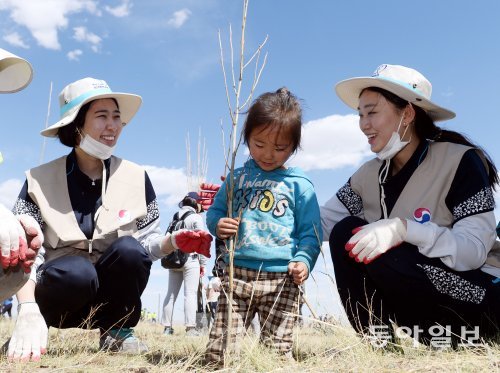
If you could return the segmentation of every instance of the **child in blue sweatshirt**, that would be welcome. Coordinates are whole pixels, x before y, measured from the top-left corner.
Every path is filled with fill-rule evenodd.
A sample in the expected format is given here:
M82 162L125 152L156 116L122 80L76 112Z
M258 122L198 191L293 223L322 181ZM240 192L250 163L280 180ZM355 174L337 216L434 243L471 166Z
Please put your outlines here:
M233 294L233 333L231 340L237 335L241 335L249 325L255 314L259 315L261 327L260 341L286 355L292 355L292 335L299 304L299 287L308 277L318 257L322 240L319 208L312 182L299 168L285 167L285 163L300 145L302 118L302 111L298 99L284 87L275 92L264 93L253 102L248 112L243 131L244 142L248 146L251 158L243 166L234 171L233 216L228 216L227 199L229 177L222 185L207 213L207 225L211 233L220 239L225 240L235 235ZM227 296L229 290L228 277L226 272L214 324L211 330L206 355L207 361L221 363L228 343L227 328L228 309Z

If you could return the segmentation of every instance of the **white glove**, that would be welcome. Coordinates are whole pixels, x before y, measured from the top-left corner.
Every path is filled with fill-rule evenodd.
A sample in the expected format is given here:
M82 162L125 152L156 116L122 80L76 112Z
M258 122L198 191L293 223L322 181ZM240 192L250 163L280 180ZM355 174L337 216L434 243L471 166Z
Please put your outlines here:
M9 360L15 360L30 361L40 361L40 356L46 352L48 333L48 328L36 302L21 303L18 309L18 314L14 330L8 346L8 356Z
M368 264L390 249L401 244L406 239L407 231L402 219L397 218L391 219L383 219L357 228L353 230L354 234L345 246L346 250L350 251L349 256L354 257L357 262L361 262Z
M25 233L23 228L18 220L12 213L2 205L0 205L0 246L1 256L0 258L1 264L4 269L17 266L19 259L23 260L25 259L27 244Z

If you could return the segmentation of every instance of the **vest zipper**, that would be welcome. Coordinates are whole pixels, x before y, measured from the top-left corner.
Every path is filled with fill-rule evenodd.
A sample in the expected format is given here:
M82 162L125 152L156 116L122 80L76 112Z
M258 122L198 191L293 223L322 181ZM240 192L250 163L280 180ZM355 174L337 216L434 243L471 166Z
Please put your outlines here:
M87 252L92 253L92 241L94 240L90 239L89 242L89 251Z

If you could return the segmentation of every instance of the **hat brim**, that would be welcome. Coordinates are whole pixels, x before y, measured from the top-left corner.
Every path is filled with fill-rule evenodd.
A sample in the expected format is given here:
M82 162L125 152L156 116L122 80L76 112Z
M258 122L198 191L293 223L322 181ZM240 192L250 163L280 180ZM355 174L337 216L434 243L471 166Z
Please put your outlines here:
M31 65L28 61L0 48L0 93L13 93L24 89L32 81L33 75L33 70Z
M335 90L339 98L351 108L358 110L359 101L359 97L363 89L371 87L376 87L384 89L406 100L411 103L424 109L429 116L434 121L440 121L452 119L457 115L449 110L435 104L421 95L394 82L378 77L357 77L344 80L336 84Z
M142 99L141 96L127 93L111 92L113 93L102 94L93 96L86 99L72 112L54 124L41 131L40 134L47 137L56 137L59 129L71 123L76 117L81 107L87 103L99 99L113 98L117 100L122 121L124 125L128 124L138 111L142 103Z

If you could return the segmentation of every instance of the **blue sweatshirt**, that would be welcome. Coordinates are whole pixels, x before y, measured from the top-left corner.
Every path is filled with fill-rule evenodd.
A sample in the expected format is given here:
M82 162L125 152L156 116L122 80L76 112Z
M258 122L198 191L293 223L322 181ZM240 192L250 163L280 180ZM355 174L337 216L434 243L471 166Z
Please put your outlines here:
M319 255L322 236L319 207L313 186L308 177L298 168L279 169L267 172L262 169L251 159L234 171L233 218L241 216L237 239L235 244L234 265L269 272L287 272L289 262L294 261L305 262L310 273ZM206 220L209 231L215 236L218 220L228 216L226 197L229 180L228 176L215 197L214 203L207 212Z

